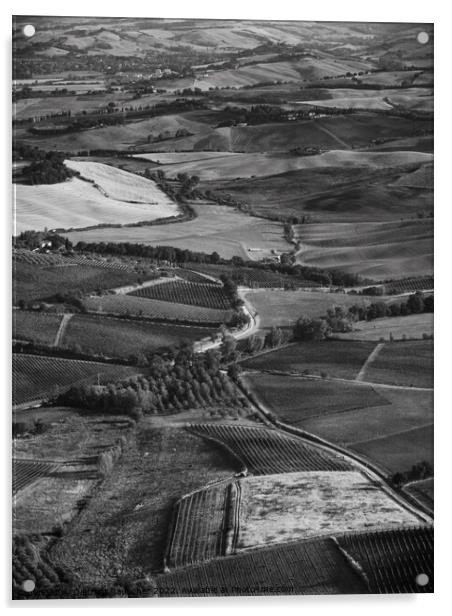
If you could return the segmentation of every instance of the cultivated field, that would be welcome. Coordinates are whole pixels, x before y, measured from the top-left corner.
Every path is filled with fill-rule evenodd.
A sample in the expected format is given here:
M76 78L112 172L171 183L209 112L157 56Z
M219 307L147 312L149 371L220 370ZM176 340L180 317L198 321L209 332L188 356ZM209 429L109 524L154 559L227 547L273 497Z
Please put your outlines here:
M422 480L411 483L404 488L409 494L413 496L420 501L426 506L433 511L434 501L434 478L432 477L427 479Z
M270 255L270 250L287 251L290 245L284 240L282 224L265 220L252 218L231 208L207 203L196 202L191 204L197 215L196 219L176 224L141 227L98 229L74 232L66 234L72 242L84 241L89 242L129 242L156 245L167 245L190 250L211 253L215 251L224 259L237 255L245 259L259 259Z
M74 315L68 323L60 346L71 348L78 347L85 353L109 357L124 358L142 353L151 353L167 347L179 346L185 342L191 343L208 336L213 331L208 328L181 326L168 324L143 322L90 315Z
M351 341L342 341L326 340L321 342L303 342L270 352L245 361L241 364L245 369L256 370L264 370L300 373L306 371L312 375L320 375L325 374L330 377L335 377L349 379L355 379L360 369L375 346L373 342Z
M53 473L59 467L58 463L52 463L35 460L28 460L13 458L12 466L13 470L12 490L13 496L41 478Z
M140 316L155 320L187 322L195 325L196 323L215 324L220 324L229 321L232 315L232 311L216 310L198 306L190 306L171 302L167 302L129 295L120 294L116 295L92 296L84 299L84 304L88 311L103 313L101 312L128 316Z
M225 294L222 287L216 285L182 281L170 281L163 284L157 284L139 289L130 293L129 295L139 297L187 305L201 306L211 309L227 311L231 309L231 303Z
M156 578L159 597L183 596L273 595L326 594L344 594L362 593L366 591L366 587L361 578L347 563L331 539L316 539L296 543L288 544L229 557L225 557L200 565L178 570Z
M175 177L179 173L184 172L190 175L196 174L202 180L221 180L267 176L271 176L299 169L315 169L349 167L368 167L372 169L387 168L403 164L422 164L432 161L432 155L421 152L357 152L332 149L322 154L309 156L295 156L282 151L281 153L273 152L268 153L262 152L248 154L224 152L219 152L197 159L187 154L152 154L146 155L159 160L163 157L181 157L183 161L166 163L162 162L158 169L163 169L168 177Z
M433 220L409 220L390 223L348 223L329 225L325 223L319 224L302 225L298 227L297 238L302 246L297 254L297 261L305 265L339 269L375 279L400 278L412 275L431 275L433 270Z
M80 174L81 177L90 181L105 195L117 201L122 201L128 203L152 205L157 207L153 217L158 218L177 214L177 208L168 196L151 180L108 165L96 162L73 160L66 160L65 165L70 169Z
M385 343L375 359L366 371L365 380L380 383L385 383L404 386L424 387L433 388L433 341L429 340L416 341L397 341L393 343Z
M189 427L190 431L223 446L228 451L233 452L248 471L255 475L261 475L302 471L322 471L349 470L349 464L339 456L335 455L305 444L298 439L278 431L257 427L210 424L194 424Z
M32 186L19 184L15 185L15 234L31 229L40 230L47 228L82 228L102 224L128 224L143 221L148 221L179 215L179 208L151 180L139 177L118 169L97 163L70 161L68 166L80 172L82 178L86 177L90 182L76 177L58 184ZM65 207L61 208L63 202Z
M252 373L245 373L245 381L267 409L274 413L281 421L291 424L304 426L305 420L318 417L331 416L331 421L341 427L343 414L348 411L382 406L387 404L386 398L370 386L316 378L303 378L277 375Z
M138 368L93 362L24 354L13 354L13 404L17 405L36 400L52 397L61 393L72 385L88 382L97 382L98 378L102 383L111 382L139 372Z
M406 389L386 388L375 386L372 394L378 397L373 405L351 408L338 415L326 412L322 414L306 416L296 426L339 445L349 447L363 454L391 473L410 470L412 466L424 460L433 462L433 441L432 434L433 412L433 393L429 391L411 391ZM330 400L323 392L323 383L318 384L322 385L316 402L319 406L323 403L327 410ZM354 389L359 391L366 386L354 385Z
M13 310L13 338L19 340L33 341L40 344L49 345L53 345L62 319L62 315L28 311Z
M104 289L115 288L128 284L132 284L144 278L153 278L153 273L143 274L113 267L109 268L95 262L92 266L88 260L84 265L74 264L62 267L48 267L22 262L16 262L14 266L14 277L13 302L16 306L20 300L31 301L50 298L58 294L63 295L67 293L71 294L79 292L83 294Z
M406 593L433 592L434 581L433 562L433 527L418 527L410 529L397 529L388 531L352 534L338 538L339 545L363 570L369 585L369 592L386 594L399 593ZM423 586L416 581L420 573L427 575L427 584Z
M405 337L409 339L418 339L422 338L424 334L429 335L433 335L434 323L434 315L431 313L422 313L422 314L376 319L370 322L364 321L356 323L354 327L354 331L343 334L336 334L334 335L342 340L347 340L378 341L382 338L387 341L389 341L391 334L395 340L399 340Z

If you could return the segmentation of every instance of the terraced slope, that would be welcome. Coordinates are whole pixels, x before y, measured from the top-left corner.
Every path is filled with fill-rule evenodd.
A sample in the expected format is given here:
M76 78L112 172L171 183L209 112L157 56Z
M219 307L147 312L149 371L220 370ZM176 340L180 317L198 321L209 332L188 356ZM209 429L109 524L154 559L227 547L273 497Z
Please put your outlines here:
M197 424L189 426L190 431L204 438L215 441L239 458L247 469L254 475L262 475L302 471L343 471L351 468L345 459L305 444L300 440L274 430L265 428L211 424Z

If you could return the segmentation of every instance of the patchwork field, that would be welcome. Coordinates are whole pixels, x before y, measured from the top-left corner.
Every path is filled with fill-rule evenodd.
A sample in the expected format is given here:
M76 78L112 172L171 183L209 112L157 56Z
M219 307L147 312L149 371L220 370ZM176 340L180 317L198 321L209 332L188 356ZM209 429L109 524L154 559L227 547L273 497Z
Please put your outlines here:
M324 95L324 98L299 101L300 106L304 105L350 109L351 108L374 110L378 109L387 110L399 105L407 109L413 109L425 111L433 111L433 91L423 88L417 88L405 88L400 91L392 89L385 90L359 89L348 89L332 88L319 91Z
M324 374L328 376L349 379L354 379L369 355L375 347L375 343L358 341L338 341L328 340L320 342L303 342L270 352L247 360L242 363L243 369L258 370L269 370L300 373L306 371L312 375L320 375Z
M392 334L394 340L399 340L405 337L409 339L420 339L425 334L429 336L433 335L434 327L434 315L431 313L420 314L397 317L378 319L369 322L365 321L355 323L354 331L343 334L336 334L334 335L342 340L349 340L378 341L383 337L387 342Z
M297 261L305 265L329 268L337 268L374 279L400 278L412 275L431 275L433 270L433 220L412 220L392 223L362 223L355 224L347 223L331 225L324 224L298 225L297 238L301 244L301 248L297 255Z
M86 353L104 355L108 357L126 358L141 353L150 353L166 347L180 346L184 342L190 343L208 336L211 332L210 328L191 327L166 324L134 321L92 315L75 315L68 323L60 346L72 348L77 347Z
M140 316L156 320L185 322L196 325L196 323L219 324L229 321L232 315L232 311L217 310L198 306L192 306L159 300L133 296L131 295L119 294L116 295L92 296L84 299L84 305L88 311L129 316Z
M70 240L75 243L79 241L94 242L128 242L158 245L167 245L195 251L201 250L207 253L218 252L222 258L231 258L236 255L246 259L260 259L271 254L271 250L287 251L290 245L284 240L282 224L253 218L227 207L206 203L196 202L191 204L197 215L196 219L176 224L141 227L98 229L66 233Z
M311 594L351 594L365 592L365 586L361 578L347 563L330 539L314 539L265 549L230 557L224 557L207 563L178 570L156 578L159 597L186 596L271 595L280 594L286 595Z
M99 379L103 383L108 383L141 372L138 368L93 362L24 354L13 354L13 404L17 405L38 399L52 397L68 388L72 385L87 382L95 382Z
M317 402L319 406L323 403L325 407L325 412L303 416L296 426L342 446L350 447L366 456L391 473L409 471L413 465L425 460L433 462L433 441L431 432L433 421L433 393L429 391L412 391L405 389L382 388L377 386L372 387L374 395L380 397L371 405L362 405L341 412L340 416L328 411L330 400L323 390L324 383L318 383L323 386L318 392ZM275 397L272 409L284 419L288 412L283 405L279 406ZM265 392L268 400L273 401L269 393ZM364 386L354 385L355 389L360 390ZM290 416L285 420L289 422Z
M58 184L32 186L15 184L15 219L16 233L29 229L60 228L69 228L86 227L101 224L127 224L147 220L153 220L177 215L179 211L177 205L150 180L100 163L73 161L66 161L67 166L78 173L89 182L76 177Z

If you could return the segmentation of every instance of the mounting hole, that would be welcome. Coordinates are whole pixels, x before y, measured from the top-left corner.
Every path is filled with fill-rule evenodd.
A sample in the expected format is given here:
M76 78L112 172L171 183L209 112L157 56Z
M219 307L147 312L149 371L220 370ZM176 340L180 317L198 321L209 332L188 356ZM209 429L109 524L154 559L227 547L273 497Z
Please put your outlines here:
M416 578L416 584L419 586L426 586L429 582L429 577L427 574L421 573Z
M30 579L23 581L22 586L23 590L27 592L33 592L33 591L35 588L35 582L32 580Z
M36 31L35 27L32 24L28 24L23 27L23 32L26 37L33 37Z
M417 35L417 40L420 44L424 44L428 43L429 39L429 36L427 32L423 31Z

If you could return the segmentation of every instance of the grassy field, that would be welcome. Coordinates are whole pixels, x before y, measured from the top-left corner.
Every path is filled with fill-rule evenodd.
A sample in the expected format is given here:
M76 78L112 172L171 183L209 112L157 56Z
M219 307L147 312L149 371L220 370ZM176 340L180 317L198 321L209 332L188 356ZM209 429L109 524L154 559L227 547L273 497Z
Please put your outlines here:
M307 371L313 375L319 375L323 373L331 377L354 379L369 355L375 347L375 343L358 341L331 341L317 342L303 342L249 359L242 363L243 369L271 370L300 372Z
M100 354L110 357L124 358L144 352L153 352L166 347L178 346L183 342L191 343L208 336L212 331L208 328L191 327L166 324L157 324L98 316L84 315L75 315L68 323L61 345L70 348L77 346L85 353Z
M330 539L315 539L271 548L219 559L200 565L158 576L156 580L159 597L197 596L263 595L344 594L364 593L366 589L362 580L345 561Z
M62 318L62 314L54 314L17 310L13 310L13 329L12 333L14 339L32 341L42 344L49 345L53 345Z
M118 314L128 316L142 316L150 319L174 321L182 321L195 324L200 323L219 324L229 321L232 315L232 311L217 310L198 306L191 306L183 304L179 304L129 295L119 294L115 295L92 296L85 299L84 304L87 309L92 312Z
M297 254L297 261L305 265L329 268L337 268L374 279L398 278L413 275L431 275L433 271L433 219L377 223L347 223L331 225L325 224L299 225L297 229L297 238L301 244L301 248Z
M423 314L379 319L368 322L363 321L356 324L353 332L334 335L342 340L351 340L378 341L382 338L389 340L391 334L396 341L404 336L409 339L422 338L423 334L433 335L434 317L433 313L421 313Z
M89 382L95 382L99 379L102 383L107 383L139 373L140 369L129 366L122 366L111 364L41 356L24 354L13 354L13 404L19 404L38 399L51 397L62 392L74 384Z
M385 383L404 386L411 386L433 388L433 341L428 340L400 342L386 343L366 372L365 380L380 383Z
M246 478L241 481L242 493L239 534L237 551L313 537L314 536L394 527L414 524L419 521L358 471L324 472L294 473L254 478Z
M275 326L293 326L300 316L318 317L326 314L327 309L336 306L350 306L356 304L368 305L373 299L365 296L349 295L345 293L333 293L318 291L256 289L245 293L245 297L255 308L261 319L261 327L268 328Z
M347 411L377 407L387 404L386 398L379 394L372 387L325 380L271 375L246 373L245 382L249 384L260 401L282 421L291 424L304 426L307 419L327 416L331 416L331 422L341 424L343 414Z
M82 228L100 224L125 224L174 216L179 215L179 208L152 181L109 166L88 162L83 163L72 161L67 165L92 182L87 182L77 177L58 184L44 184L32 186L19 184L15 185L15 234L31 229L40 230L47 228ZM66 207L61 208L62 201Z
M197 215L195 219L177 224L142 227L98 229L74 232L66 234L72 242L84 241L89 242L128 242L161 245L168 245L191 250L209 253L216 251L223 259L238 255L245 259L260 259L271 254L271 250L287 251L290 245L284 240L282 224L254 218L228 207L199 202L195 202L192 206ZM250 247L256 251L250 252Z
M53 560L68 567L84 581L102 583L115 580L119 571L125 574L140 576L162 570L168 527L173 504L185 492L193 490L211 481L230 477L237 468L234 461L227 458L201 439L179 428L156 427L151 420L147 419L140 426L134 443L126 452L98 493L94 495L70 532L64 536L51 552Z
M125 270L87 265L73 265L65 267L47 267L21 262L15 262L14 269L13 301L16 306L19 300L30 301L49 298L58 293L62 294L69 293L87 293L103 289L113 288L135 283L144 277L140 274Z

